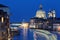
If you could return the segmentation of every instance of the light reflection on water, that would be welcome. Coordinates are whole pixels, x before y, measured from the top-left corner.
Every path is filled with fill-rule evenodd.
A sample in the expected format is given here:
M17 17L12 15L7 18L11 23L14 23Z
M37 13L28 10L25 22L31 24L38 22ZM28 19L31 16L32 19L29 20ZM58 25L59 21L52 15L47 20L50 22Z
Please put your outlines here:
M33 36L34 40L47 40L47 38L43 35L39 35L35 33L34 34L34 38Z
M33 32L28 29L22 28L20 30L20 35L18 35L14 36L13 40L34 40L33 36Z
M27 37L28 29L23 29L23 40L27 40Z
M35 32L34 31L33 36L34 40L37 40L37 36Z
M20 35L16 36L15 35L13 40L42 40L45 39L43 40L47 40L44 36L38 35L34 32L32 31L34 30L26 29L20 29ZM43 39L42 39L42 38L43 38Z

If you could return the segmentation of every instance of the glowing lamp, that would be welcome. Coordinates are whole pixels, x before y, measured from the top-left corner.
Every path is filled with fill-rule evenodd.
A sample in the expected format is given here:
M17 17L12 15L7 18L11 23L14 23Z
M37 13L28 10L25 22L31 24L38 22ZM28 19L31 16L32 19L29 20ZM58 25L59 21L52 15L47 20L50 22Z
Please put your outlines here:
M24 29L28 28L28 23L24 23L22 24L23 28L26 28Z

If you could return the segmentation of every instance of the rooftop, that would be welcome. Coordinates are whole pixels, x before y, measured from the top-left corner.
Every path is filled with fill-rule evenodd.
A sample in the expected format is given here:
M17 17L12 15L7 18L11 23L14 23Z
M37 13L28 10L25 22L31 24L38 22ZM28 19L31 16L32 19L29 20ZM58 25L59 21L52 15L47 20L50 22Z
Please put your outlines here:
M9 7L2 4L0 4L0 7Z

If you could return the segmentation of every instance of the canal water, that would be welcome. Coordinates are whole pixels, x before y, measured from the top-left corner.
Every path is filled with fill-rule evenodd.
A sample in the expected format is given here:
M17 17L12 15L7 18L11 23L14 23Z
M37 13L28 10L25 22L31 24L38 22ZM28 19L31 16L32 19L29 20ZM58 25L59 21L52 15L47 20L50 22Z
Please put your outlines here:
M14 40L34 40L33 35L33 31L30 31L30 29L19 29L20 33L19 35L15 35L13 39Z
M22 29L23 28L19 29L20 32L19 35L16 35L13 37L13 40L49 40L46 38L48 36L44 37L43 35L45 35L44 33L43 35L39 35L39 33L37 34L32 30L31 29ZM59 40L60 39L60 34L58 32L52 32L52 34L54 34L56 36L56 40ZM50 38L51 40L54 40ZM49 34L50 35L50 34ZM51 37L51 36L50 36Z

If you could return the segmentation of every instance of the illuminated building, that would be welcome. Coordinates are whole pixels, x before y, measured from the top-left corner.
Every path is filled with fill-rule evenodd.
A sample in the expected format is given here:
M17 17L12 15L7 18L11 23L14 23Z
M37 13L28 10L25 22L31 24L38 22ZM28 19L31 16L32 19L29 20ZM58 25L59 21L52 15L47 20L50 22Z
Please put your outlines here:
M39 9L36 13L36 17L45 19L46 17L45 11L42 10L42 5L40 5L40 11Z
M14 22L10 23L11 32L12 36L17 35L21 34L20 33L19 31L20 27L22 29L28 29L29 25L29 23L27 22Z
M36 20L32 19L30 21L29 27L31 28L35 28L35 21Z
M10 37L10 33L9 20L9 13L8 15L9 11L8 13L9 8L8 7L1 4L0 5L0 40L8 40Z
M53 11L52 9L53 17L56 17L56 13L54 9Z
M30 21L30 25L29 28L31 28L42 29L52 31L60 31L60 18L49 18L45 19L41 18L37 18L35 17L34 19L34 17L30 19L31 20L35 21L33 23ZM33 24L34 26L32 26ZM35 24L36 25L34 25L34 24Z
M56 13L55 10L53 10L48 13L48 17L54 17L55 18L56 17Z
M46 21L42 18L32 17L34 18L29 19L34 21L33 24L30 20L30 28L32 28L32 25L34 25L33 28L38 28L42 28L44 23ZM40 27L38 27L38 26L39 26ZM41 26L42 26L42 27L41 27Z
M32 18L31 17L30 24L30 28L38 28L38 26L41 26L43 25L44 21L46 18L46 14L44 13L46 13L43 9L41 4L40 6L40 10L39 10L36 12L36 16ZM41 28L42 28L43 27L41 27Z
M52 31L60 31L60 18L57 18L56 15L55 9L50 11L49 11L47 19L46 16L45 11L42 11L42 6L41 4L40 7L41 10L38 10L36 14L36 15L37 16L30 19L30 23L29 26L30 24L29 28L34 28L47 30ZM42 17L42 15L43 15L43 16Z

